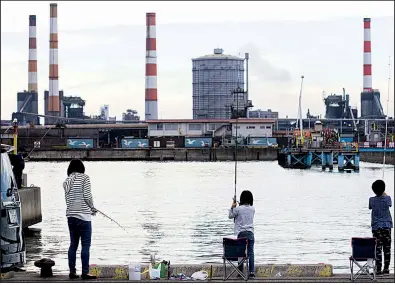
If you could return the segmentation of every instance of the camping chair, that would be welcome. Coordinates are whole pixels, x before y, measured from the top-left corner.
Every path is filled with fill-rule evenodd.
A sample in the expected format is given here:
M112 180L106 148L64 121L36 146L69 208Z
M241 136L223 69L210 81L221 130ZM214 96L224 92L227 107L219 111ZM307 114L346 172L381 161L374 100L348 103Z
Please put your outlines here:
M362 274L367 274L371 280L376 281L376 252L377 242L376 238L361 238L353 237L351 240L352 251L352 255L350 258L350 265L351 273L350 280L354 281ZM360 268L356 274L353 273L353 266L355 264ZM369 269L373 269L373 276L370 274ZM359 262L367 262L363 265Z
M249 278L248 271L249 273L248 266L248 250L247 252L248 246L248 238L231 239L233 238L223 238L223 257L224 277L224 281L228 280L234 272L237 272L246 282ZM226 266L228 262L233 268L232 272L228 276L226 273ZM242 269L245 262L247 265L247 274L245 274L239 269L239 265ZM237 265L233 262L237 261Z

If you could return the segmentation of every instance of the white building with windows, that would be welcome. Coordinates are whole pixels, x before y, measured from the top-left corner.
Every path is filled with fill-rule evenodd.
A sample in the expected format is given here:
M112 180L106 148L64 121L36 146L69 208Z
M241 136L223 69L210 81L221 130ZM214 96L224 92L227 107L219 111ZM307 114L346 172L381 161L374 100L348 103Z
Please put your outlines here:
M235 137L236 129L236 124L238 129L238 136L249 137L272 137L272 131L275 120L271 119L243 119L234 120L236 119L229 120L231 119L193 120L188 119L178 120L157 120L147 121L148 125L148 137L155 137L181 136L190 137L198 137L202 136L221 137L228 133L232 133Z

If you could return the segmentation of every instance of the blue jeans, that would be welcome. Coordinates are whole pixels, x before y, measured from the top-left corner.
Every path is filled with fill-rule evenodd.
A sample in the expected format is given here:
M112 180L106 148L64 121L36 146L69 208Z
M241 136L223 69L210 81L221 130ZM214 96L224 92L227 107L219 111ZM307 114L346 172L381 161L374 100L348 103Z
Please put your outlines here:
M82 248L81 252L82 274L89 274L89 260L91 241L92 229L91 222L72 217L68 217L68 224L70 236L70 246L68 252L68 257L69 267L70 273L76 273L76 254L78 247L80 238L81 240L81 244Z
M238 234L238 238L243 238L247 237L248 241L248 247L249 263L249 269L250 273L254 273L254 241L255 243L254 235L252 232L248 231L243 231Z

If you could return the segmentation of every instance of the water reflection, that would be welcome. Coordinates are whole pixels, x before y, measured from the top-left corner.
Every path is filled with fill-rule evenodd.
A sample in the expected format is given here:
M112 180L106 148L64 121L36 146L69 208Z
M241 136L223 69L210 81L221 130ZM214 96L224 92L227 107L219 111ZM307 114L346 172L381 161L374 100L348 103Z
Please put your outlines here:
M159 222L160 218L157 212L152 210L140 210L139 212L143 218L141 225L145 232L147 233L144 244L139 252L142 256L143 261L149 261L151 253L157 254L159 252L160 244L160 240L164 238L165 236L164 232L161 230L162 226Z
M147 262L153 251L158 259L170 260L173 264L192 263L221 262L222 248L222 237L233 234L233 221L227 217L233 194L234 164L224 163L86 162L85 167L91 178L93 195L96 207L103 211L127 229L128 234L114 223L99 215L93 218L93 231L91 253L91 262L98 264L126 264L130 261ZM282 169L274 162L239 162L238 189L249 189L254 193L255 219L255 263L315 263L324 262L333 264L336 272L344 272L348 267L348 258L350 254L350 240L352 236L371 236L370 223L370 213L367 207L367 202L372 193L370 186L373 180L378 178L379 166L362 163L360 173L344 174L324 172L320 170L303 171ZM62 185L68 163L38 163L28 162L25 169L30 182L41 187L43 222L34 227L43 229L26 239L28 268L37 271L33 264L35 260L45 257L53 258L56 262L55 271L68 272L67 252L69 241ZM385 179L388 189L394 189L394 167L385 169ZM77 269L80 268L79 250L77 256Z
M29 229L25 231L24 232L25 241L26 247L26 255L29 257L27 266L29 267L33 266L34 261L41 259L43 248L43 244L42 240L41 229L33 228L35 229Z

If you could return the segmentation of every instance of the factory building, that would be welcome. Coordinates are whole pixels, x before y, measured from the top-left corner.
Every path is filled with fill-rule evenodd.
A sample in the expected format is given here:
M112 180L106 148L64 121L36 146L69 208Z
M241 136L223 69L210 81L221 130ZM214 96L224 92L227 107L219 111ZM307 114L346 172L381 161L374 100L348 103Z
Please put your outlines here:
M62 111L63 109L63 116L67 118L73 118L82 119L85 117L84 114L85 99L84 101L81 97L75 96L62 96L63 106Z
M21 112L31 113L38 114L38 96L37 73L37 65L36 24L36 15L29 15L29 40L28 69L28 90L21 92L17 92L17 112L12 114L12 120L17 119L19 125L31 124L35 125L39 123L39 118L33 115L21 114Z
M251 136L264 137L272 137L272 129L275 121L271 119L248 119L245 118L236 120L230 119L196 119L190 120L186 119L176 120L159 120L147 121L148 125L148 137L172 137L176 136L195 137L197 136L202 137L222 137L231 135L235 136L235 130L238 129L238 137L242 136L245 137Z
M258 110L253 110L249 111L249 118L263 118L278 119L278 112L275 112L270 109L266 110L256 109Z
M122 121L140 121L140 116L139 116L137 111L133 109L127 109L125 113L122 113Z
M193 89L193 119L231 119L231 105L233 101L233 95L232 93L235 89L244 87L244 59L239 57L224 54L222 49L214 49L215 53L192 59Z

